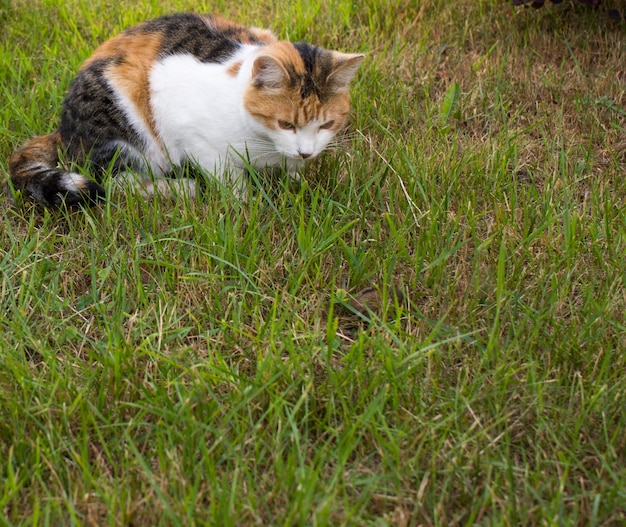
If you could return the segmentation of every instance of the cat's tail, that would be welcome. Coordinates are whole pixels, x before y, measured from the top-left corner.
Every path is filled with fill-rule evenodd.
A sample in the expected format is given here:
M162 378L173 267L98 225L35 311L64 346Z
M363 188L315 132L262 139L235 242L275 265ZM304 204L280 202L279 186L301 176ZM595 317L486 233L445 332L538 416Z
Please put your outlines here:
M58 167L59 161L59 150L63 144L58 131L49 135L35 137L13 153L10 159L9 166L10 179L14 190L48 207L54 207L64 204L68 206L75 206L81 204L93 204L106 193L102 187L85 176L80 174L66 171Z

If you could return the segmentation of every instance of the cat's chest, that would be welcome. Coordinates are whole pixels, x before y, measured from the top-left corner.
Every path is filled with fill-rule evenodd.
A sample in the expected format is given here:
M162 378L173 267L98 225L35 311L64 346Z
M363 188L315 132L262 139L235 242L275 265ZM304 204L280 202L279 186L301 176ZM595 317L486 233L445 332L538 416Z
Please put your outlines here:
M152 112L155 127L170 159L175 163L191 156L208 164L212 161L216 162L225 157L229 148L242 146L250 132L249 124L242 106L242 95L244 88L244 82L240 75L233 74L232 65L245 57L236 56L226 64L202 63L191 55L178 55L163 59L153 66L149 80Z
M237 78L229 74L224 64L201 63L189 55L177 55L161 60L153 66L150 77L150 95L152 109L157 126L166 127L183 125L204 128L205 124L210 124L223 131L238 123L241 96L241 89Z

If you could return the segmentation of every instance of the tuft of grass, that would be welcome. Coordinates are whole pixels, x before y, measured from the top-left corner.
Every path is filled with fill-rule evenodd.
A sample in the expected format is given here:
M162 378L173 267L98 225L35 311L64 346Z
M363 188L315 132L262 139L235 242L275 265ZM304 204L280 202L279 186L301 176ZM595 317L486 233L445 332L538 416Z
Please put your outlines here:
M368 54L353 88L353 122L336 147L307 170L301 185L256 179L244 204L213 181L201 199L150 199L116 193L112 181L105 182L112 199L91 210L49 211L0 199L0 505L0 522L11 525L620 525L626 520L625 315L626 215L623 25L564 4L533 12L490 1L326 1L154 2L15 1L0 5L0 169L6 175L8 155L28 137L55 129L63 95L77 68L96 45L128 25L172 11L211 11L244 23L273 28L280 36ZM370 287L379 294L371 309L348 309Z

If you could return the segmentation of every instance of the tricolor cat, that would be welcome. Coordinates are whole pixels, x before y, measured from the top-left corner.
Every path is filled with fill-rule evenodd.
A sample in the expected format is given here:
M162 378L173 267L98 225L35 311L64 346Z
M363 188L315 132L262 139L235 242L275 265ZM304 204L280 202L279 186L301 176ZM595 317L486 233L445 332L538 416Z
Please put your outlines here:
M60 127L50 135L35 137L10 156L10 175L13 188L46 206L89 204L104 196L104 190L98 182L107 169L119 176L137 173L147 193L159 186L175 167L191 163L235 186L248 165L260 169L285 167L293 176L305 160L321 153L345 123L350 107L348 88L364 55L342 53L299 42L280 41L268 30L243 27L215 16L174 13L128 29L100 46L84 64L71 84L63 104ZM90 167L93 179L61 168L60 163Z

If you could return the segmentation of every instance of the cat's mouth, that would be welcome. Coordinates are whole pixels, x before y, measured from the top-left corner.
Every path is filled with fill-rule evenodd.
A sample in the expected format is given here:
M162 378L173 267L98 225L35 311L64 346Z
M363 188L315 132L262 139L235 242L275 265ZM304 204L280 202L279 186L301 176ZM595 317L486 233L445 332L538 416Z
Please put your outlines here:
M301 164L305 162L305 160L312 159L315 155L311 154L302 155L298 153L294 154L289 153L291 154L284 154L286 158L293 161Z
M299 150L295 152L283 152L284 157L295 161L301 163L316 158L319 152L312 151L308 150Z

